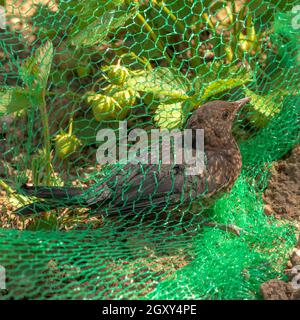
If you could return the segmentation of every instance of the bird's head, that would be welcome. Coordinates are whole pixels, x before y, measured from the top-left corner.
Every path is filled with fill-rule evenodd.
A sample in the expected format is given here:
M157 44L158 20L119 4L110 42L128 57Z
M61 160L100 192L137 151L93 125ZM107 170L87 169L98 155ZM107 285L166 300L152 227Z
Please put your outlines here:
M193 113L187 122L186 129L204 129L204 133L205 145L209 144L212 146L216 144L225 143L232 138L232 125L237 114L240 109L250 101L250 98L244 98L234 102L216 100L216 101L209 102L200 107L195 111Z

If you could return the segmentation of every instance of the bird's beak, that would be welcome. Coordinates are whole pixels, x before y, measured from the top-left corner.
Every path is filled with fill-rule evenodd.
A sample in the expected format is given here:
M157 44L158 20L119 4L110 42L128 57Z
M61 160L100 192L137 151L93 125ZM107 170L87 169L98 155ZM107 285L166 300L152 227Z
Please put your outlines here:
M246 97L244 98L234 102L234 104L236 107L236 112L240 110L243 106L250 102L251 99L248 97Z

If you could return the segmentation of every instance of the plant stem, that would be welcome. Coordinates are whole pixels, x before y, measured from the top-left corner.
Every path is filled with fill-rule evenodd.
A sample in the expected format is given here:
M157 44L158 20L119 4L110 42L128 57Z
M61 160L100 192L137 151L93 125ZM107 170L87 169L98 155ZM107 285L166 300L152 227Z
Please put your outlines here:
M232 11L233 23L233 39L231 39L231 50L236 58L237 56L238 58L238 51L237 53L238 48L239 34L239 30L238 32L239 27L238 25L239 23L236 10L235 3L234 1L231 1L231 6L230 10Z
M72 106L71 113L70 117L69 124L68 134L71 136L73 132L73 129L74 115L76 103L75 102Z
M40 105L40 111L42 119L43 129L44 140L45 150L45 158L46 156L45 162L46 160L45 167L45 180L44 180L46 185L50 185L51 169L51 146L50 137L49 126L49 122L46 105L45 96L46 91L44 88L42 91L42 101Z
M199 36L198 34L200 31L200 23L197 23L194 28L195 29L193 33L193 42L191 46L191 53L192 57L191 61L191 65L193 68L197 68L198 65L200 60L198 56L198 51L200 44ZM206 23L213 32L215 34L217 34L217 31L215 26L209 16L205 11L203 14L202 12L202 17L205 21Z
M103 77L100 77L102 78L98 78L93 84L92 89L91 91L95 91L96 85L100 83L102 80L103 82Z
M236 11L235 1L231 0L231 9L228 10L232 10L232 15L234 20L233 29L233 39L231 39L231 45L232 51L238 58L239 56L239 47L238 45L239 41L239 37L243 27L242 23L240 22L244 17L245 12L247 8L246 4L243 4L239 12Z
M163 12L165 12L166 15L170 17L171 20L173 20L179 32L185 37L186 29L183 23L179 21L177 17L169 10L163 2L159 2L155 0L152 0L153 4L161 8Z
M175 24L175 28L177 28L177 30L182 36L184 41L190 42L189 41L189 37L187 34L187 30L188 30L183 23L179 20L175 14L170 11L164 3L163 1L159 2L155 0L152 0L152 3L162 9L162 10ZM180 66L182 64L178 60L175 55L173 57L174 63L176 66Z
M231 8L226 5L225 8L227 14L230 22L231 27L234 23L234 19L233 14ZM224 22L220 22L221 25L227 25L222 23Z
M167 61L171 64L171 58L168 53L165 49L163 44L159 39L155 33L152 28L145 19L139 12L136 16L137 21L146 31L150 36L159 49L164 55Z
M122 59L127 56L130 56L134 58L138 61L142 63L146 67L148 71L152 71L153 69L150 62L144 57L138 57L135 53L131 51L132 52L122 54L120 57L120 59Z
M216 29L213 23L210 18L206 12L205 11L202 15L202 16L210 28L211 29L215 32L213 33L216 33Z

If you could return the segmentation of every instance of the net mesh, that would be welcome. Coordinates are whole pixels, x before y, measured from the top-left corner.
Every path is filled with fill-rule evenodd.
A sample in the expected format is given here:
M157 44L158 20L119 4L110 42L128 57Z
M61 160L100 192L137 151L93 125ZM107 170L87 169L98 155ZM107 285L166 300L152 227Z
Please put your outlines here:
M187 0L165 1L73 1L1 0L0 28L0 264L6 269L6 290L0 292L5 299L261 299L259 287L263 282L276 277L283 277L288 254L296 242L294 227L290 222L265 215L262 194L267 186L270 165L299 143L299 25L297 1L191 1ZM96 159L99 144L96 139L99 130L107 127L118 133L120 121L127 121L128 129L183 128L192 111L208 101L217 100L235 101L246 96L251 98L251 103L243 108L234 124L233 131L242 154L242 171L232 188L208 206L191 198L184 210L179 205L171 208L173 187L157 214L156 205L133 205L125 210L115 193L111 202L96 212L85 207L86 198L102 189L105 180L113 190L118 180L116 175L125 170L127 178L131 173L123 164L98 165ZM23 183L46 186L70 186L89 191L75 197L68 197L63 206L58 200L44 212L22 217L13 211L37 199L20 194ZM123 189L138 188L132 182L126 185L126 179L122 183ZM144 187L140 176L139 195Z

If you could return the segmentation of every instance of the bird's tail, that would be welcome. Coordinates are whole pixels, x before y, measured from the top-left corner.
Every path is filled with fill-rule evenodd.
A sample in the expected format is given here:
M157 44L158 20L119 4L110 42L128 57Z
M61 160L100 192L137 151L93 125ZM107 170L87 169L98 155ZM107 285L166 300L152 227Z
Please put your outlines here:
M32 186L24 185L20 188L19 193L28 196L33 196L44 200L46 201L38 201L28 205L22 207L16 210L15 213L23 215L35 214L48 211L54 209L73 206L82 206L85 204L80 201L80 197L83 193L85 189L77 187L58 187L36 186Z
M17 191L22 194L28 196L32 196L43 199L64 200L74 200L75 197L83 194L83 188L75 187L57 187L37 186L33 186L23 185L20 190Z

